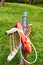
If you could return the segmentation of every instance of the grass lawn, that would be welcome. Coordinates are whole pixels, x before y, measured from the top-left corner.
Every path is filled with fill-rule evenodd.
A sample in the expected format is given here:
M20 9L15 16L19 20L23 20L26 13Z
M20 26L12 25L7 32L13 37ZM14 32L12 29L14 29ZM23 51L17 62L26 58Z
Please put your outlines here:
M19 61L20 55L19 51L18 53L14 59L9 63L7 60L7 56L9 55L9 36L7 35L5 35L5 31L8 30L14 26L14 24L17 20L21 20L22 18L22 12L27 11L28 13L28 20L27 18L28 22L28 23L32 23L32 31L30 37L31 40L35 46L37 50L38 55L38 59L37 59L36 63L32 64L33 65L43 65L43 8L41 7L39 7L31 5L25 5L27 4L23 5L25 4L10 3L5 3L5 6L0 7L0 65L19 65ZM33 55L32 59L34 57L34 53Z
M36 4L36 6L41 7L43 7L43 4Z

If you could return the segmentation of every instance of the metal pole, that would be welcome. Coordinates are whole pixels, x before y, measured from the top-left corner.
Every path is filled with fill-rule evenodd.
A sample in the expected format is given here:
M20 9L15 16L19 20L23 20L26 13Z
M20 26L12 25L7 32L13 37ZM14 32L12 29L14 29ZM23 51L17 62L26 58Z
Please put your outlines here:
M27 12L23 12L22 22L23 28L24 33L26 33L26 22L27 16Z
M27 16L27 12L23 12L22 22L24 34L26 33L26 22ZM22 58L22 55L20 58L20 65L22 65L22 61L25 65L25 63ZM25 54L24 53L24 55L25 55Z

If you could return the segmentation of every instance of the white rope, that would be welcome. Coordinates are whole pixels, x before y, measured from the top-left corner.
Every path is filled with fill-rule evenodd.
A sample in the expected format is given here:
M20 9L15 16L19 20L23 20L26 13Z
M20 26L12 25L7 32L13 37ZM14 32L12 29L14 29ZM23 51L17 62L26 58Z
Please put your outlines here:
M32 62L28 62L23 56L21 48L21 44L22 44L20 40L20 51L22 58L26 63L31 64L35 63L37 59L37 53L36 49L32 43L31 44L35 52L36 56L35 60ZM31 41L27 38L30 43ZM26 37L26 36L25 35L25 37Z
M33 62L28 62L23 56L21 48L22 45L21 44L22 44L20 39L20 52L22 57L22 58L26 63L31 64L35 63L37 59L37 52L35 46L34 47L33 43L31 43L31 41L24 35L23 31L20 30L21 33L22 31L22 34L28 39L26 40L30 42L35 52L36 56Z

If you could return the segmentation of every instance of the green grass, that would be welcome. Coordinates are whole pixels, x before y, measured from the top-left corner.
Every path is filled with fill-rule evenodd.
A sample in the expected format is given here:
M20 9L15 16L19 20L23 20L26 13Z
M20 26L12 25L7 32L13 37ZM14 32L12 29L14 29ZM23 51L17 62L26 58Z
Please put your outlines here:
M22 12L27 11L28 13L28 20L27 18L28 22L28 23L32 23L32 31L30 37L31 40L35 46L37 50L38 55L38 59L37 59L36 63L32 64L33 65L43 65L43 8L41 7L39 7L31 5L25 5L27 4L23 5L25 4L10 3L5 3L5 6L0 7L0 65L19 65L19 63L20 53L18 53L14 59L9 63L7 60L7 56L9 55L9 36L7 35L5 35L5 31L9 30L10 29L14 26L14 24L17 20L21 20L22 18ZM34 53L33 56L34 58Z
M41 7L43 7L43 4L36 4L36 6Z

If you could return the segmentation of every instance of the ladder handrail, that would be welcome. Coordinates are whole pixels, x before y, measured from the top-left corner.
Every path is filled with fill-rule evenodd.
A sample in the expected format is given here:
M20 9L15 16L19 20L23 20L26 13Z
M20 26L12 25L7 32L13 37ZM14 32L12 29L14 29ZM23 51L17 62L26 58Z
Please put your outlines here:
M13 33L17 31L18 31L18 35L20 32L21 31L22 33L22 30L21 30L17 28L11 28L10 30L6 31L6 35L7 33L8 35Z

